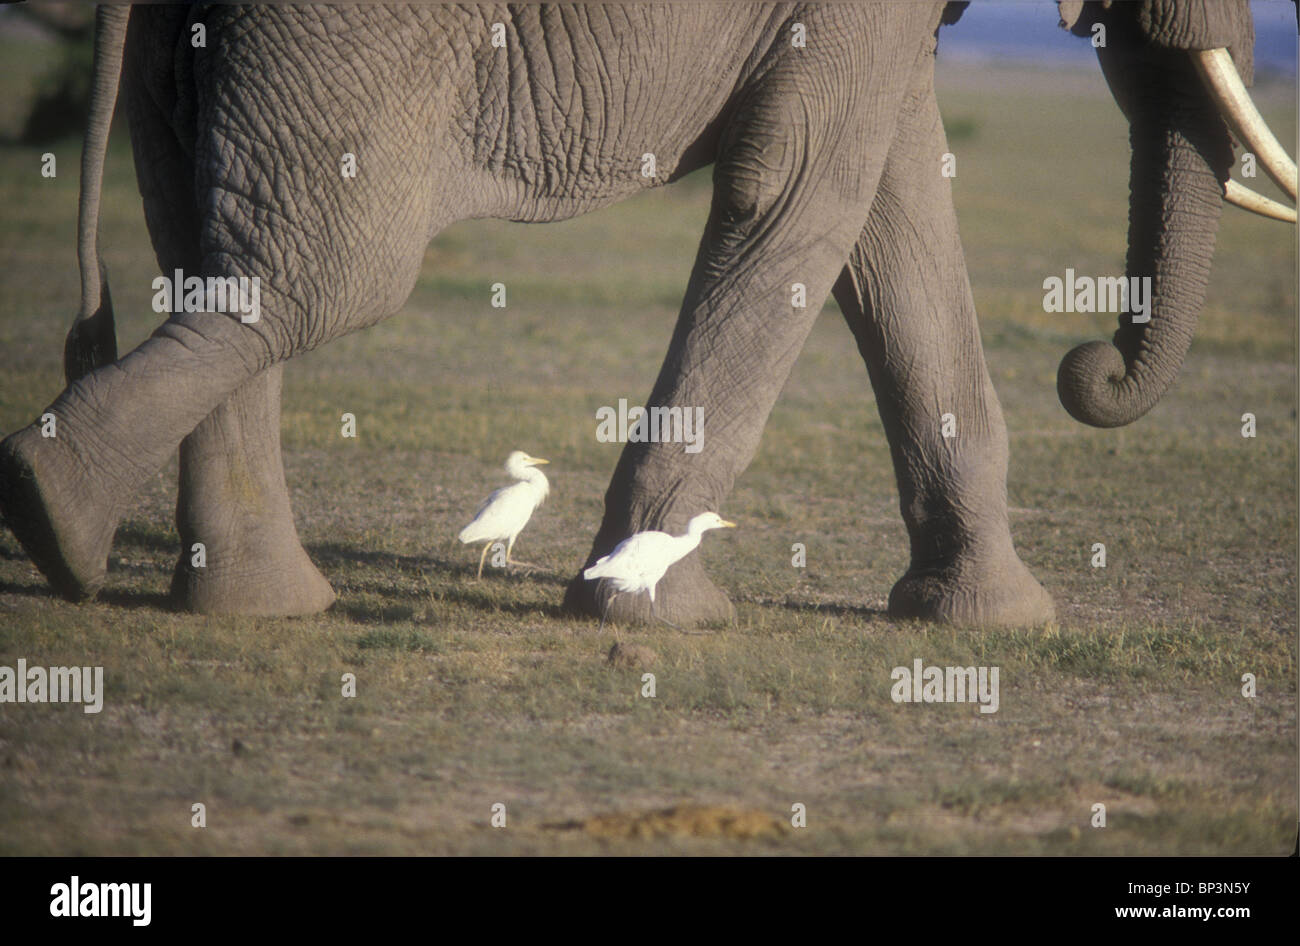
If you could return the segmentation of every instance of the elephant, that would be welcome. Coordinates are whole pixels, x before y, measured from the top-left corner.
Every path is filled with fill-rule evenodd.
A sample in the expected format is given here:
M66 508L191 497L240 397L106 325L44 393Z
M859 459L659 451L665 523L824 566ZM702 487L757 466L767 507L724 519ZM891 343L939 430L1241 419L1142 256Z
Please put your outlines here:
M78 244L83 303L64 350L68 385L42 415L57 418L57 435L44 436L39 420L0 443L0 512L31 559L63 597L82 601L102 586L114 532L139 482L181 451L177 525L183 547L171 588L176 605L201 613L314 614L330 606L335 593L298 542L278 444L281 373L286 360L394 314L412 290L427 243L450 223L475 216L544 223L588 212L713 164L711 207L674 333L646 406L704 408L711 434L697 454L660 442L627 443L604 498L604 518L564 599L568 610L597 617L609 602L580 573L636 531L679 532L699 510L719 509L756 452L764 424L825 299L837 300L868 370L892 456L912 558L887 599L890 616L979 625L1034 625L1053 619L1054 602L1016 553L1006 501L1007 431L985 361L948 179L938 171L948 147L933 84L939 29L958 21L964 4L880 2L616 5L100 7L93 95L83 162ZM1251 143L1266 136L1229 93L1250 81L1253 30L1246 2L1065 3L1062 23L1083 37L1104 26L1100 66L1129 123L1132 154L1127 276L1152 279L1150 319L1121 314L1113 342L1089 342L1066 355L1057 378L1060 400L1076 419L1097 426L1128 425L1150 410L1175 380L1205 294L1223 196L1260 208L1270 203L1228 183L1234 150L1225 118ZM161 272L260 281L259 317L177 306L147 340L119 359L108 287L96 246L100 172L120 75L146 219ZM683 627L729 619L733 607L692 552L659 583L658 617ZM650 623L647 601L625 595L608 608L611 621ZM1269 170L1294 193L1294 169L1283 151ZM207 566L194 569L185 550L204 542ZM807 306L791 305L793 284L806 286ZM958 437L941 433L943 414L955 416ZM354 156L358 174L340 174L341 156Z

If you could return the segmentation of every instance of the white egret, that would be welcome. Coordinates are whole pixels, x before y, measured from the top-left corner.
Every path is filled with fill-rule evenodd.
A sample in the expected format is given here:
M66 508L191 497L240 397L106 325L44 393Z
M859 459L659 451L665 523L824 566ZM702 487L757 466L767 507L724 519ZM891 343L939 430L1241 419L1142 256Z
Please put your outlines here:
M608 555L603 557L583 572L586 580L609 579L619 593L636 593L646 590L650 599L652 616L662 621L655 612L655 588L670 566L687 555L699 545L704 532L718 528L734 528L736 524L722 519L716 512L704 512L690 519L685 535L675 536L659 531L648 531L635 534L624 540ZM611 595L605 606L598 631L602 629L611 602L616 595Z
M479 562L477 578L481 579L483 565L488 551L495 542L507 541L506 564L518 564L511 559L511 552L516 539L536 509L543 503L549 492L548 480L536 466L549 463L546 459L536 458L517 450L510 454L505 465L506 472L520 481L494 491L479 508L474 518L458 535L459 541L466 544L482 541L486 542Z

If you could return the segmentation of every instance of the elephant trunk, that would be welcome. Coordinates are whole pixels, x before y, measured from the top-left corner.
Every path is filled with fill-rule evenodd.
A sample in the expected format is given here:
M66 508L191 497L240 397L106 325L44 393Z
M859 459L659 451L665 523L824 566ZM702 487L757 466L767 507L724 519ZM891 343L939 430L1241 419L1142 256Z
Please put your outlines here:
M1150 277L1147 315L1123 312L1111 344L1096 340L1073 349L1063 358L1058 373L1058 392L1063 406L1075 419L1096 427L1117 427L1136 421L1154 406L1173 383L1187 353L1206 292L1226 179L1233 157L1227 129L1185 52L1132 47L1120 50L1098 49L1102 67L1120 106L1129 117L1132 152L1130 175L1130 209L1126 277Z

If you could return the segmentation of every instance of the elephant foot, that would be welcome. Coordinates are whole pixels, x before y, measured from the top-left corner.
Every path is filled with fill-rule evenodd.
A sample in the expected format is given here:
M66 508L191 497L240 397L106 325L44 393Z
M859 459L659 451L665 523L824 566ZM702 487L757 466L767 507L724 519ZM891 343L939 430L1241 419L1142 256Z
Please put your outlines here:
M681 628L730 622L735 614L729 598L706 576L697 553L693 554L673 565L656 586L656 597L653 613L648 595L643 592L636 594L618 593L605 581L587 581L580 572L568 585L564 603L565 610L573 614L600 618L608 601L607 622L624 626L649 626L666 622Z
M57 593L72 602L91 598L104 583L108 555L121 513L97 491L93 478L81 476L73 453L58 437L44 438L37 426L29 426L0 442L0 514L23 548Z
M171 588L171 601L174 608L209 615L294 616L321 613L337 600L332 586L311 561L299 543L295 534L273 541L261 536L258 541L227 542L205 545L203 554L206 560L201 567L196 566L192 542L183 550L174 572Z
M172 579L172 606L202 614L223 615L288 616L320 613L336 601L333 589L302 548L295 525L284 474L279 438L282 365L275 365L248 381L199 424L181 444L177 525L183 548Z
M894 618L912 618L962 625L991 626L1037 626L1055 619L1055 609L1052 599L1011 549L996 557L987 555L962 557L950 565L934 568L912 568L893 586L888 603L888 614Z

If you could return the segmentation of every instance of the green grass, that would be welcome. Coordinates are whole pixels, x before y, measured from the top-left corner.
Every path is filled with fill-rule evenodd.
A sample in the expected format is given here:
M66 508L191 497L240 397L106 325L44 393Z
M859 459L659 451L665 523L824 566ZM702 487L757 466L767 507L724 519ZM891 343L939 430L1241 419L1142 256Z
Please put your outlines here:
M814 330L749 468L723 512L742 527L704 542L705 565L738 605L736 626L696 636L661 628L620 634L655 651L656 699L640 697L642 669L614 669L603 660L615 636L558 614L564 584L585 556L620 447L595 441L596 407L648 394L667 345L709 202L708 172L588 217L538 228L483 220L455 225L433 241L417 288L397 317L296 360L286 371L282 441L302 541L340 594L330 613L299 620L213 619L169 612L162 606L178 544L172 523L176 463L147 481L121 529L101 600L80 607L53 600L8 533L0 535L0 662L103 665L108 694L97 717L72 706L0 705L0 853L751 853L1282 854L1294 843L1296 756L1295 230L1226 209L1209 299L1181 381L1159 407L1130 430L1096 431L1075 425L1055 402L1055 365L1071 344L1109 334L1111 317L1043 313L1041 279L1056 272L1114 272L1124 257L1128 158L1124 125L1099 76L946 71L939 84L959 163L954 188L989 364L1011 429L1011 525L1023 558L1057 600L1060 624L1034 630L988 631L891 622L882 610L908 556L889 456L862 363L832 302ZM75 227L78 142L55 145L59 177L39 178L39 150L0 147L5 222L0 229L0 431L26 424L59 392L62 337L76 308ZM553 496L521 538L518 554L545 569L472 581L476 555L453 540L516 446L552 459ZM757 808L785 820L796 801L808 806L808 827L767 841L700 837L616 842L546 827L570 819L689 803ZM125 351L153 330L149 282L156 275L124 135L109 158L102 237ZM891 703L890 670L919 656L928 664L998 665L1002 708ZM1295 140L1294 91L1261 87L1260 104L1282 140ZM490 308L489 285L508 283L509 308ZM338 437L342 412L357 415L358 441ZM508 804L509 828L487 826L493 802ZM1094 541L1107 544L1108 568L1089 567ZM1239 437L1244 411L1258 416L1258 438ZM790 567L792 543L807 544L808 568ZM193 803L207 805L208 828L189 827ZM1242 673L1257 676L1258 698L1240 696ZM1105 830L1088 824L1096 802L1108 806ZM357 698L341 698L343 674L357 675Z

